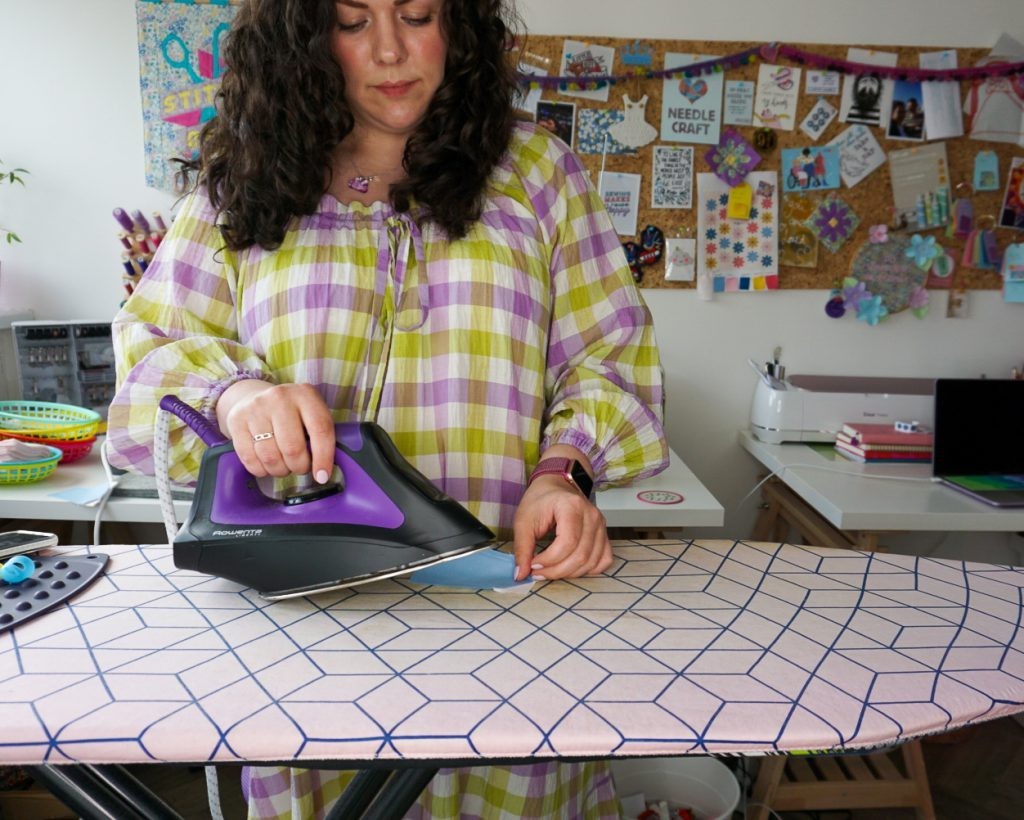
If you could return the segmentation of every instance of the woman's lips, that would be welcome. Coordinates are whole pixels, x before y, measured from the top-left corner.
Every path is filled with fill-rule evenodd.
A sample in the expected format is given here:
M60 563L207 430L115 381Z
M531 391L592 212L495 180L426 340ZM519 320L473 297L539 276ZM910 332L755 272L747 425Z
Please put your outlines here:
M414 85L415 81L408 81L404 82L392 83L390 82L380 84L374 87L381 93L389 97L401 97Z

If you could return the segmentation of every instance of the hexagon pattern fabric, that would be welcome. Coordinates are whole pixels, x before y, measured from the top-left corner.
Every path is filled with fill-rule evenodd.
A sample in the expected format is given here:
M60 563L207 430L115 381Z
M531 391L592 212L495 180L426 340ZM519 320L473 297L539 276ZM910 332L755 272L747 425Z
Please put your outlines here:
M763 752L867 748L1024 710L1023 570L1004 566L740 541L617 542L615 565L606 576L538 584L528 591L464 592L391 580L307 599L270 603L230 582L175 569L167 546L103 546L111 558L107 573L71 602L0 636L0 696L5 704L0 762L107 762L520 757Z

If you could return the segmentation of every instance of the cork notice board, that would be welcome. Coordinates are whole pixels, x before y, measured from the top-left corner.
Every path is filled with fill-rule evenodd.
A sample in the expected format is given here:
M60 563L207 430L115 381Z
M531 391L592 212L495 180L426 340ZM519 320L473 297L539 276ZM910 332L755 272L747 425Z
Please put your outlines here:
M841 197L859 217L858 229L834 253L819 245L816 268L779 264L780 288L830 289L849 272L853 260L868 241L870 226L893 222L893 194L888 161L851 188L843 185L834 190L782 195L780 217L786 217L788 207L799 207L799 198L815 203L832 192ZM600 171L638 174L642 176L637 234L648 224L660 227L666 237L683 236L696 238L696 209L651 208L652 159L654 146L684 146L690 143L661 141L660 136L631 154L579 154L595 185ZM982 150L996 153L1001 181L998 190L970 194L975 216L998 219L1011 159L1024 151L1011 143L982 141L968 138L970 119L965 117L965 136L941 141L946 151L953 200L958 184L972 180L975 157ZM556 88L543 88L541 100L576 104L576 129L581 109L623 110L625 94L633 101L647 95L646 121L660 131L663 79L630 78L610 85L607 102L561 94ZM634 39L574 36L531 36L522 46L519 57L523 69L539 68L550 76L560 76L563 45L566 39L615 49L615 59L608 75L629 75L633 69L620 63L623 50L636 44ZM777 171L781 191L783 182L782 150L825 145L850 126L837 116L814 141L797 127L818 101L818 94L806 94L806 66L802 75L794 130L774 130L778 144L772 149L756 148L762 158L755 171ZM764 45L756 42L644 40L640 43L652 51L651 70L665 69L665 53L726 56ZM947 236L944 227L920 232L932 236L957 262L952 285L963 289L997 289L1003 284L999 272L960 266L964 240ZM898 54L897 66L917 69L919 53L939 51L945 47L858 47L865 49ZM643 268L642 287L693 288L693 282L665 281L664 260ZM934 146L939 142L911 142L887 138L885 126L870 129L887 156L890 152ZM793 45L797 48L840 61L846 60L850 45ZM725 71L726 81L743 80L756 84L761 60ZM711 145L693 143L694 201L697 205L696 174L710 171L704 156ZM973 67L990 50L956 48L958 67ZM722 125L722 130L733 128L752 144L760 125ZM1021 239L1019 231L1003 228L995 229L1000 247ZM824 98L839 110L841 95L836 94ZM961 101L970 88L970 81L959 82ZM796 65L782 57L775 61L779 65ZM638 237L620 236L624 242Z

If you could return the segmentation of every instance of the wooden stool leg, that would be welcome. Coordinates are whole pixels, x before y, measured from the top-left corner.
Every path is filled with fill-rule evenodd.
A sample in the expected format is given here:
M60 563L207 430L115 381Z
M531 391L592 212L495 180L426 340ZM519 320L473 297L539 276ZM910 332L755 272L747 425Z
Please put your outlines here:
M762 507L754 526L751 540L758 541L767 541L771 536L777 524L780 508L777 502L766 500L762 502Z
M747 820L767 820L769 810L773 802L784 771L787 759L786 755L774 755L761 758L759 762L759 769L748 806Z
M920 741L913 741L903 744L901 750L908 777L914 784L917 797L915 808L916 817L920 820L935 820L936 816L930 792L930 788Z

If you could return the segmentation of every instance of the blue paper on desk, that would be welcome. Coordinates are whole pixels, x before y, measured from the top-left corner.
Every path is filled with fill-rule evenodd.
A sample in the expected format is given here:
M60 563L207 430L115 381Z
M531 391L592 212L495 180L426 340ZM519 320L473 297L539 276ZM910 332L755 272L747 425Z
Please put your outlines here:
M532 583L530 578L518 582L514 581L515 573L515 561L513 555L493 549L480 550L465 557L442 562L410 574L410 580L421 584L474 589L484 589L507 588Z
M100 484L84 487L73 487L47 494L50 497L88 507L95 506L102 499L108 488L107 484Z

